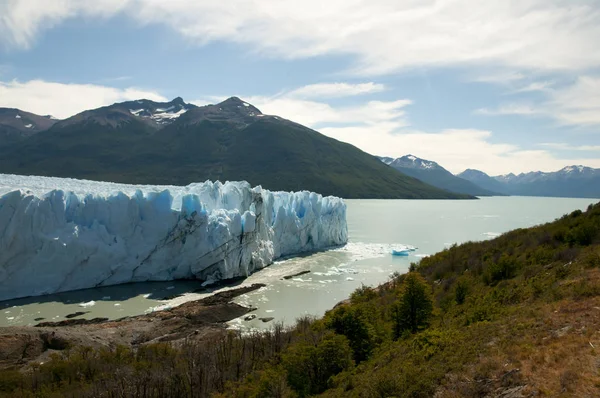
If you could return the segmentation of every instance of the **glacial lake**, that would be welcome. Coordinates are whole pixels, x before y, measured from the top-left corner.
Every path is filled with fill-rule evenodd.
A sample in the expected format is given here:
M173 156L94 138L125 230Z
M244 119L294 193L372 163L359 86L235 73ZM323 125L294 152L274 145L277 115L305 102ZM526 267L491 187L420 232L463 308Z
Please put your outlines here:
M240 318L230 321L230 327L245 330L269 328L273 322L262 322L258 318L273 317L275 322L290 324L298 317L306 314L320 316L363 284L372 286L387 281L393 272L405 273L411 263L456 243L489 239L512 229L531 226L551 221L576 209L585 210L589 204L598 202L592 199L515 197L491 197L478 200L453 201L431 200L347 200L347 217L350 243L344 247L279 261L244 280L241 284L264 283L266 287L238 297L235 302L247 306L256 307L256 319L247 322ZM87 312L79 318L105 317L115 319L170 307L207 296L212 292L193 293L200 288L200 283L192 281L173 281L120 285L0 302L0 326L35 325L41 317L45 321L58 321L75 312ZM418 247L409 257L393 257L390 250L402 245ZM303 271L311 272L289 279L282 278Z

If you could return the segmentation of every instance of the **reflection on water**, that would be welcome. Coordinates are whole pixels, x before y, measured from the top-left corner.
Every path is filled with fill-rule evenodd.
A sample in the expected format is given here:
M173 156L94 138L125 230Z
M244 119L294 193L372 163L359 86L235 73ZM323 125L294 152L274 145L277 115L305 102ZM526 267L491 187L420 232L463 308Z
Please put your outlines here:
M346 299L360 284L375 285L386 281L393 272L406 272L410 263L455 243L493 238L506 231L550 221L576 209L584 209L595 200L588 199L506 197L495 197L472 201L404 200L348 200L349 244L345 247L277 262L247 278L242 284L267 283L266 287L236 298L236 303L256 307L256 319L249 321L237 319L230 323L232 327L248 329L269 327L272 323L265 323L257 318L271 317L289 324L302 314L321 315L340 301ZM173 281L130 284L106 287L0 302L0 326L36 324L41 317L45 321L59 321L76 312L86 312L81 318L105 317L114 319L178 305L183 302L206 297L211 291L201 290L199 281ZM412 245L419 248L408 257L393 257L390 250L400 245ZM287 280L282 278L306 270L311 272Z

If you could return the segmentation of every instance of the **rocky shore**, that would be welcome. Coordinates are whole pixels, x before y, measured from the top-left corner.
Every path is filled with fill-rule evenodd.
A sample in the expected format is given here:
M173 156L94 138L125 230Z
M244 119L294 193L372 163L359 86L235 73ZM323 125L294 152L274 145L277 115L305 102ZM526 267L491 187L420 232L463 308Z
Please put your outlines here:
M17 365L21 366L46 361L52 353L77 346L102 347L113 347L118 345L133 346L159 342L170 342L177 343L186 340L200 340L224 333L226 329L226 322L249 313L255 309L241 306L232 302L235 297L262 288L264 284L252 284L254 285L227 290L199 300L185 303L175 308L132 317L128 317L112 321L104 318L87 319L69 319L58 322L43 322L35 326L5 327L0 329L0 369Z

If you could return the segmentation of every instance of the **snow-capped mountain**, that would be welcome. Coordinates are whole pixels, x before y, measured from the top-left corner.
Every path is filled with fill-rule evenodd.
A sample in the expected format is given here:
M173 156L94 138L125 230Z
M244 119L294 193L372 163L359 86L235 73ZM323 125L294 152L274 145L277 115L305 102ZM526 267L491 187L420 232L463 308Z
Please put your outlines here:
M477 184L487 189L493 189L510 195L569 197L581 197L600 198L600 169L595 169L579 165L573 165L554 172L532 172L516 175L512 173L504 175L492 177L478 170L468 170L458 175L461 177Z
M295 191L304 190L349 198L414 198L465 199L473 196L445 191L408 177L386 166L372 156L352 146L332 139L301 125L277 116L266 115L251 104L234 96L219 103L199 107L185 102L179 97L163 103L143 99L124 102L85 111L56 123L49 118L44 118L52 127L24 140L0 148L0 173L76 178L139 184L184 185L208 180L233 181L244 180L271 190Z
M455 176L436 162L419 158L410 154L399 158L379 157L382 162L405 174L437 187L448 191L467 194L477 196L489 196L496 195L496 193L482 188L471 182Z
M398 158L392 160L387 164L393 167L397 167L406 168L428 170L439 169L443 169L440 165L435 162L419 158L413 155L409 154L402 157Z
M181 97L177 97L173 101L166 103L159 103L147 100L140 100L128 102L121 105L126 106L133 105L128 111L134 116L151 120L160 125L164 125L169 124L191 109L196 108L196 106L191 104L186 104Z
M192 104L185 103L182 98L178 97L168 102L157 102L145 99L123 102L91 110L87 110L58 123L59 126L64 127L81 123L87 123L91 122L103 126L118 127L134 122L138 122L150 127L155 130L160 129L172 123L187 112L198 107Z
M49 116L42 116L20 110L13 108L0 108L0 146L20 141L26 138L48 129L59 120Z

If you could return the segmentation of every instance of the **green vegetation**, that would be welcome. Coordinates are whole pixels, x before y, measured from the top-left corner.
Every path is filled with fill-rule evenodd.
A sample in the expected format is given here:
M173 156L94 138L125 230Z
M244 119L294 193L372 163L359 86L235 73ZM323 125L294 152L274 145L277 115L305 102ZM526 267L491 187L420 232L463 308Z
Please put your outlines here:
M545 396L599 396L598 349L600 343L600 207L598 203L584 213L576 211L552 223L528 229L516 230L490 241L455 246L423 260L406 275L394 275L389 282L376 288L363 287L354 292L348 301L337 306L321 319L300 319L294 328L286 330L279 326L264 334L257 333L242 337L232 332L212 341L191 342L183 346L152 344L133 349L121 347L94 351L81 346L55 353L50 361L22 371L6 370L0 376L0 396L48 396L241 397L300 397L316 395L335 397L449 397L513 394Z
M191 110L172 124L158 130L125 111L111 112L109 107L89 112L108 124L85 119L80 115L59 123L43 133L0 149L0 173L65 177L138 184L182 185L209 180L232 181L244 180L271 190L299 191L308 190L323 194L351 198L463 199L472 197L442 190L405 175L383 164L376 158L349 144L335 140L303 126L283 119L270 117L254 118L245 126L236 119L194 121L194 114L203 112L202 108Z

